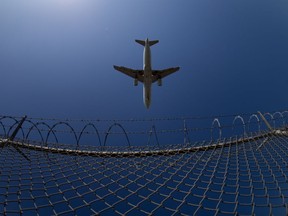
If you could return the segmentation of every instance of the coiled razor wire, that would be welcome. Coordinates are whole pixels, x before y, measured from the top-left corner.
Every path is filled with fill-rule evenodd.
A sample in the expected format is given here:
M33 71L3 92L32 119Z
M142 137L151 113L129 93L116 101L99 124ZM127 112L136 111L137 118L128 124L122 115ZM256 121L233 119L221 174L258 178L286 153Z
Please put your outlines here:
M272 113L256 113L248 115L221 116L210 118L187 118L117 121L92 121L37 119L2 116L0 122L0 214L9 215L155 215L288 215L288 148L287 111ZM200 120L206 122L210 121L210 127L191 127L194 121ZM206 135L206 140L197 140L197 133ZM174 135L183 142L172 143Z

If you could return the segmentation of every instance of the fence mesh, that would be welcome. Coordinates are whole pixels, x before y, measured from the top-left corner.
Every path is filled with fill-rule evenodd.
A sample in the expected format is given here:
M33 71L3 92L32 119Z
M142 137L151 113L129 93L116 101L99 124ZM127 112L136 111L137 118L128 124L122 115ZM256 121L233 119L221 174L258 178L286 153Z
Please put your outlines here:
M222 117L232 119L230 127L220 126L220 118L207 118L213 125L203 129L189 127L195 119L180 118L167 121L180 121L181 129L158 129L157 122L163 123L163 119L150 121L146 131L138 126L147 120L133 121L134 130L126 130L126 121L104 121L121 129L113 133L110 127L105 130L98 129L93 122L85 122L85 126L89 125L94 129L89 132L71 125L83 123L83 121L66 121L50 120L9 117L3 116L1 120L0 161L0 211L5 215L90 215L94 214L107 215L235 215L288 215L288 209L288 135L284 111L279 116L259 113L240 117L239 115ZM192 141L196 133L205 131L210 135L205 141ZM137 145L130 136L146 137L145 142L152 142L148 145ZM169 144L172 139L168 139L166 145L161 142L167 136L176 137L183 142ZM88 136L87 143L94 139L94 144L85 145L79 141L82 136ZM103 141L111 139L110 135L116 136L114 145L109 145ZM224 138L225 129L236 132ZM255 117L254 131L250 131L251 121ZM64 141L67 136L68 143L58 142L60 135ZM61 130L52 125L65 125L65 129ZM243 119L239 125L235 125L239 118ZM215 119L218 121L215 134ZM239 126L241 133L234 130ZM55 123L49 126L49 120ZM97 121L98 126L102 121ZM216 133L218 138L214 139Z

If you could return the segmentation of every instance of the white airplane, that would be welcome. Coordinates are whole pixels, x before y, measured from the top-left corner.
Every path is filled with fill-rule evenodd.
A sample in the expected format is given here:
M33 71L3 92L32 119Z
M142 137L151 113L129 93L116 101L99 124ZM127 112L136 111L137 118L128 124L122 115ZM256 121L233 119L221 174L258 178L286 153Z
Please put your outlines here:
M116 66L114 64L114 69L119 71L133 78L134 78L134 86L137 86L139 81L143 83L143 97L144 103L147 109L148 109L151 103L151 89L152 83L156 82L157 81L158 82L158 86L162 86L162 78L163 78L179 70L180 68L181 67L167 68L169 69L159 70L152 70L151 61L151 55L150 46L151 46L159 42L158 40L150 41L149 42L148 37L145 41L139 40L134 40L138 43L144 46L143 59L143 70L136 70L128 68L121 66L122 67Z

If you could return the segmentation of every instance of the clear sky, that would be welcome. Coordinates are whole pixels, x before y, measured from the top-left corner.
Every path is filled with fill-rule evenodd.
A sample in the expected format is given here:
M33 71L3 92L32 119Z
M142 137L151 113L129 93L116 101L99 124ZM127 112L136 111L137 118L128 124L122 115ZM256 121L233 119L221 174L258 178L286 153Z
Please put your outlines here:
M283 110L288 106L288 1L284 0L185 0L181 1L163 0L147 0L143 1L127 0L28 0L24 1L4 0L0 2L0 61L1 83L0 87L2 115L25 115L39 117L120 119L180 116L195 116L242 113L247 112ZM164 79L162 88L154 85L152 91L152 103L149 111L144 107L142 95L142 84L134 88L132 79L114 70L113 64L138 69L142 68L143 47L133 41L137 39L143 39L147 37L152 40L157 39L161 42L152 47L152 68L159 69L177 66L181 67L180 71Z

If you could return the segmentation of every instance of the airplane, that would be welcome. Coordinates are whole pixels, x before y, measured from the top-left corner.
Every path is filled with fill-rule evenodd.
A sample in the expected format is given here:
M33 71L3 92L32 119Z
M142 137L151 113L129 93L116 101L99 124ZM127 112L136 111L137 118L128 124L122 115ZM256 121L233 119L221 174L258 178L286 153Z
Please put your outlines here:
M138 86L138 81L142 83L143 83L143 97L144 103L147 109L149 109L151 102L151 89L152 83L156 82L157 81L158 82L158 86L162 86L162 78L163 78L179 70L181 68L179 67L175 67L162 70L153 70L151 64L151 52L150 47L155 44L159 42L159 40L153 40L149 41L148 37L145 41L141 40L134 40L138 43L144 46L143 59L143 70L136 70L121 66L119 66L113 65L114 69L119 71L133 78L134 78L134 86Z

